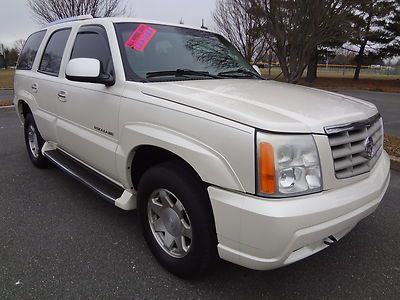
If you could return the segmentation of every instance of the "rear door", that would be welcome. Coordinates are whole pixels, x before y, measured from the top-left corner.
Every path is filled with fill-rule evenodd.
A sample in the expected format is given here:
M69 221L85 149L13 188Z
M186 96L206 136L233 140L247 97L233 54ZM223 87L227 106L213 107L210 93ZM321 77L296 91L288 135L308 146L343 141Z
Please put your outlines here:
M57 142L56 126L58 98L58 92L62 83L62 82L59 76L64 52L71 32L71 28L62 28L52 32L47 40L45 47L41 56L37 71L31 78L31 86L32 92L36 97L39 108L36 113L35 118L43 138L48 141Z
M37 125L41 134L46 140L53 139L55 136L55 131L52 127L55 123L56 116L55 111L56 107L54 102L48 101L42 97L44 92L39 85L42 74L36 72L40 61L41 53L45 46L45 42L46 30L42 30L30 35L25 44L18 61L15 78L15 87L16 99L27 101L34 116Z
M108 87L102 84L68 81L64 76L62 88L57 92L65 96L58 104L57 134L59 138L59 147L71 154L80 160L113 179L117 179L115 160L115 154L118 143L118 120L120 96L123 88L117 83L113 86ZM81 58L93 58L100 60L102 72L115 76L115 72L106 29L101 25L82 25L78 31L68 59Z

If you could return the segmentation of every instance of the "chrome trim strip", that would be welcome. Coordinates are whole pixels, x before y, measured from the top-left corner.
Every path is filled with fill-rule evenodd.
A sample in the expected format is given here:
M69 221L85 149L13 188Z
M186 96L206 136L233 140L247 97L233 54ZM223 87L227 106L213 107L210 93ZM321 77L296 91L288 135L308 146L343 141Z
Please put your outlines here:
M342 124L333 126L329 126L324 128L325 131L327 135L339 133L346 131L350 131L358 129L364 127L369 126L373 124L381 118L380 113L377 114L365 120L349 123Z

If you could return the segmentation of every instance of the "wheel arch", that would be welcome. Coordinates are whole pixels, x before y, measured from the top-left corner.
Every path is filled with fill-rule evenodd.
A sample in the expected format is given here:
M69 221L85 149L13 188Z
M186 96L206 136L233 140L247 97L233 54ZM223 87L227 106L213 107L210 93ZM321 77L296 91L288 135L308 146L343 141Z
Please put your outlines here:
M131 181L134 188L137 189L140 179L147 170L154 166L165 162L174 160L182 163L186 167L191 170L192 174L198 179L202 181L201 177L191 165L186 160L172 152L163 148L157 146L151 145L139 145L131 152L130 165L130 169Z
M18 115L22 123L24 123L27 114L32 112L30 106L29 108L29 104L25 101L21 99L17 101L16 109L18 113Z
M233 169L224 156L208 146L193 138L172 130L152 124L141 124L133 124L124 127L121 133L120 145L117 150L117 166L119 174L125 179L126 184L129 184L133 191L136 187L138 182L146 169L145 166L152 166L153 163L163 162L167 159L175 159L180 160L192 170L203 182L229 189L242 191L244 190L242 185ZM146 163L141 162L137 170L139 175L135 174L136 163L142 160L150 160Z

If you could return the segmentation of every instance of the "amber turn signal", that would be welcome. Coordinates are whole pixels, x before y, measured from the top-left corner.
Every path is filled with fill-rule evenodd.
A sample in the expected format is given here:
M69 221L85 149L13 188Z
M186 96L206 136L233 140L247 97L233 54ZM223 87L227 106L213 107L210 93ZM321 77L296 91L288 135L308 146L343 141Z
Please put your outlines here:
M275 170L274 153L272 145L268 143L260 143L259 156L259 188L261 193L268 194L272 194L276 192L276 183Z

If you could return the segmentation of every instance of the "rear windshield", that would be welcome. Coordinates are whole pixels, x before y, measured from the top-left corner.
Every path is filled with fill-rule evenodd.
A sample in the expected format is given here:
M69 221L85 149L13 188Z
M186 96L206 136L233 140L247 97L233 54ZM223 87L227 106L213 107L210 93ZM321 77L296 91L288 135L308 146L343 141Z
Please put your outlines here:
M24 46L18 61L17 69L22 70L31 70L38 50L45 35L46 31L44 30L32 34L27 40Z
M124 67L127 80L134 81L147 81L149 73L179 70L192 70L198 72L206 72L210 74L217 75L222 72L230 71L238 69L243 69L249 72L256 73L254 69L246 62L241 54L237 51L233 45L220 35L200 30L191 29L171 26L152 24L134 23L117 23L115 26ZM159 80L164 80L164 78L159 78Z

